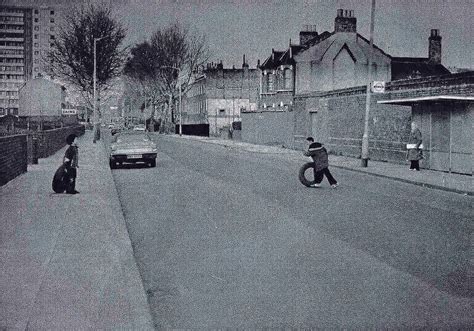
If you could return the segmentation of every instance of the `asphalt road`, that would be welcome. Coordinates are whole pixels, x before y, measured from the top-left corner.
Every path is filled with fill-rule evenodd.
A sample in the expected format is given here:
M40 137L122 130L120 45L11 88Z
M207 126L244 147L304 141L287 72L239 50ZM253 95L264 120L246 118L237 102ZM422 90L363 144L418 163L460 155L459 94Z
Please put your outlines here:
M201 329L218 328L360 328L467 327L473 324L472 307L472 263L471 234L473 214L471 197L426 188L334 168L332 172L341 185L334 190L325 182L323 188L306 188L297 181L297 169L307 159L296 160L286 155L260 154L176 137L156 136L159 152L156 168L130 167L113 171L122 206L155 323L157 328Z

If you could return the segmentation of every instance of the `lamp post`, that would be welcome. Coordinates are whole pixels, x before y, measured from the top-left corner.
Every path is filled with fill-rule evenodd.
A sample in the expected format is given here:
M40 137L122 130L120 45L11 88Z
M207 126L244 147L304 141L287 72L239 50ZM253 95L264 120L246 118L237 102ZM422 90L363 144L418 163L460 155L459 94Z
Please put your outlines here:
M362 139L361 164L362 167L368 167L369 151L369 120L370 110L371 94L372 72L373 45L374 20L375 8L375 0L372 0L371 7L370 37L370 46L368 62L368 80L366 96L366 105L364 125L364 131Z
M93 120L94 124L93 133L93 144L94 142L95 144L98 139L97 134L98 136L98 116L96 106L96 80L97 70L96 49L96 45L97 41L103 39L101 38L94 38L93 43Z

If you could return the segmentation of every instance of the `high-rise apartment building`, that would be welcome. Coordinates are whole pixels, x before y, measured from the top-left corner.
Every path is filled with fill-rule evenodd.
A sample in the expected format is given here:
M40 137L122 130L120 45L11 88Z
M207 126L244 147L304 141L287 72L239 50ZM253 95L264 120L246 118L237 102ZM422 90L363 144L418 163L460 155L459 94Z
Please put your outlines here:
M0 116L18 113L19 97L18 90L26 81L46 74L48 62L44 60L57 34L57 23L60 18L60 7L46 5L30 6L0 5Z

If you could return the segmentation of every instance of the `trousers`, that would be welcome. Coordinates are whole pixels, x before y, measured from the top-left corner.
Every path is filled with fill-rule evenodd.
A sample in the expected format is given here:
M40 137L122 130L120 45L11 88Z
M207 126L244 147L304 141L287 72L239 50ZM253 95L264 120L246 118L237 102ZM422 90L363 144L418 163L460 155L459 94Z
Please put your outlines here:
M335 178L334 178L329 170L329 168L324 168L318 171L315 171L314 176L316 184L320 184L323 180L323 179L325 175L330 185L337 184L337 182Z

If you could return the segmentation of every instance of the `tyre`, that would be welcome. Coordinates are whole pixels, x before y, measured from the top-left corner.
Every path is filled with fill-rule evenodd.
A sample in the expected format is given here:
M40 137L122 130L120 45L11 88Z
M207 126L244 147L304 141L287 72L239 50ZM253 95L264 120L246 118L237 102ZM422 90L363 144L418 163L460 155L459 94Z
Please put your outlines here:
M309 162L307 163L306 163L300 168L299 173L299 179L302 184L308 187L312 186L311 185L316 183L315 179L313 177L314 168L314 164L313 162ZM311 172L311 176L312 180L309 180L305 175L308 170Z
M150 164L150 167L156 167L156 159L152 159L149 164Z

